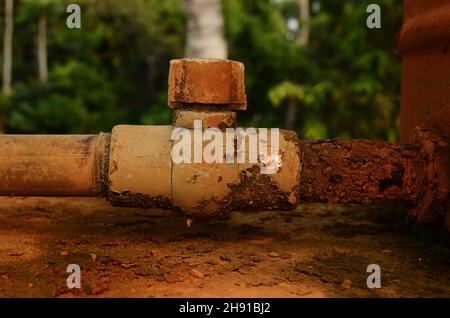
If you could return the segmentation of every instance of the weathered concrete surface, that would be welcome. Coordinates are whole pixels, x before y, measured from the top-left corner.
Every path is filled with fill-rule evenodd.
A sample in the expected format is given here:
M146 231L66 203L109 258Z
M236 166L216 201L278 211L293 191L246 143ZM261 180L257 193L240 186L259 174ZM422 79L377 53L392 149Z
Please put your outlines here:
M302 204L294 212L270 211L254 213L234 213L228 220L194 221L190 227L186 227L186 219L160 210L113 208L105 200L92 198L41 198L1 197L0 205L0 297L258 297L450 297L450 251L446 248L416 239L404 222L405 209L397 207L344 205ZM366 288L367 266L373 263L380 264L382 272L382 288L377 290ZM80 265L82 270L81 290L70 290L66 288L67 266L74 263Z
M228 60L200 59L180 59L170 61L170 64L168 102L170 107L177 108L189 108L198 105L206 105L216 109L245 110L247 104L245 92L244 73L244 65L239 62Z

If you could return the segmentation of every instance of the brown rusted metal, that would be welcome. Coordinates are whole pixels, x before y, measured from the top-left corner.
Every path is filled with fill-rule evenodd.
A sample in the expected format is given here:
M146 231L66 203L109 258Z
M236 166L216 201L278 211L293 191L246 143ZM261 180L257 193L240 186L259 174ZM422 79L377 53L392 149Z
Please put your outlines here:
M416 133L415 142L420 148L422 156L426 162L426 168L424 172L427 181L424 195L419 203L410 213L415 218L420 221L440 221L445 218L445 213L450 214L450 122L450 107L445 107L429 116L427 120L422 123L416 129ZM450 227L448 229L450 234Z
M402 74L400 120L400 136L403 143L415 142L421 149L428 163L425 173L427 180L428 186L419 205L410 213L419 220L434 220L442 218L447 220L447 228L450 233L450 209L449 198L450 158L449 153L450 131L450 2L446 0L403 0L404 23L399 34L397 47L402 57Z
M106 151L109 141L109 134L94 135L52 136L30 135L0 135L0 195L34 196L38 195L57 196L95 196L104 194L104 170L107 157Z
M413 141L415 134L415 128L421 123L426 120L429 115L445 107L450 107L450 2L446 0L404 0L403 10L404 14L404 22L398 38L398 50L402 57L401 109L400 114L401 142L406 143Z
M418 147L396 145L391 143L362 140L349 141L333 140L321 140L317 141L300 141L303 157L303 167L300 185L300 200L310 202L343 203L397 203L406 202L414 204L418 202L424 190L425 182L424 170L425 164Z
M239 62L227 60L203 59L180 59L171 61L170 66L168 99L170 107L177 108L191 108L199 105L208 106L209 108L233 110L245 110L247 104L245 92L244 75L244 65Z
M300 185L300 200L311 202L344 203L382 203L386 204L407 203L411 205L410 215L419 221L434 221L444 218L449 205L450 185L450 151L449 142L450 128L447 124L450 120L450 108L445 108L431 116L416 129L414 143L403 145L363 140L347 141L334 140L328 141L300 141L303 157L303 167Z

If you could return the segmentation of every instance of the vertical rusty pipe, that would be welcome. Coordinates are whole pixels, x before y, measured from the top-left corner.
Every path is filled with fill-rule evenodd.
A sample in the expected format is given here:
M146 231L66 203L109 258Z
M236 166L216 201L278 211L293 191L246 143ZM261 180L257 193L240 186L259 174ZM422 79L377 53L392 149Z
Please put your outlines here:
M98 135L69 135L65 136L57 135L48 136L40 135L0 135L0 195L36 196L40 195L51 196L96 196L104 193L104 170L106 166L109 134L102 134Z
M450 0L403 0L403 25L398 37L397 49L402 56L402 75L401 88L400 129L401 143L413 142L416 127L427 119L429 115L450 106Z
M450 111L450 0L403 0L403 25L398 37L397 48L402 58L401 102L400 111L400 138L402 143L412 142L416 137L416 130L420 128L424 137L421 147L434 155L435 159L426 171L429 181L429 186L422 202L423 207L412 214L417 218L438 218L443 219L450 234ZM434 136L433 140L428 136Z

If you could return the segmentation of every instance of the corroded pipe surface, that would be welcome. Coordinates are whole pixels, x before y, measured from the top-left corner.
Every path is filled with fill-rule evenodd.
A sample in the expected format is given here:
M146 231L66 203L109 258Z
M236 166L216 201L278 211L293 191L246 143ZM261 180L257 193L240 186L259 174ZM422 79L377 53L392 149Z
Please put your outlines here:
M295 208L298 202L355 203L383 203L387 204L408 203L414 206L410 214L420 220L431 220L444 214L448 203L449 183L446 174L438 175L437 171L444 171L448 147L434 133L418 130L416 147L363 140L348 141L334 140L310 141L299 141L294 132L282 131L280 137L281 170L273 175L260 174L260 164L198 163L174 164L171 159L172 142L171 138L172 126L115 126L112 137L108 134L77 136L0 135L0 195L93 196L107 196L113 205L122 206L171 209L192 217L207 218L237 210L266 209L288 210Z
M361 140L348 141L334 140L300 141L303 157L303 165L300 186L300 200L310 202L343 203L399 203L404 202L417 203L423 191L425 184L425 163L418 148L398 145L390 143Z
M101 195L104 191L104 182L102 178L106 157L106 151L109 138L108 133L98 135L72 135L62 136L54 135L50 136L40 135L0 135L0 195L35 196L43 195L48 196L94 196Z
M401 143L412 142L416 137L416 130L418 126L423 129L421 147L427 151L426 157L434 157L432 164L428 165L426 172L428 180L428 186L419 206L412 211L413 217L418 220L431 220L441 217L446 218L446 226L450 234L450 104L450 4L449 0L403 0L403 25L398 35L397 48L402 58L401 102L400 109L400 139Z

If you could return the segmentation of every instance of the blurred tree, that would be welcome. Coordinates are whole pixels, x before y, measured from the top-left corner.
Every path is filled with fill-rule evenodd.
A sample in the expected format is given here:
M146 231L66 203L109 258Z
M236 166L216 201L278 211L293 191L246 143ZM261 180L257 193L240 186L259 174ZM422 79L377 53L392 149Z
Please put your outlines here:
M304 49L288 38L288 29L280 1L258 0L236 0L230 1L224 0L224 8L226 27L226 32L230 49L229 53L231 59L242 61L246 67L246 91L249 105L248 110L240 115L240 122L256 127L279 127L284 125L283 119L285 112L285 107L274 110L271 104L268 95L269 90L278 84L287 81L294 83L309 82L314 74L313 64L304 53Z
M396 34L401 24L401 0L379 0L378 4L382 7L383 20L382 29L368 29L365 22L367 17L366 7L373 2L369 0L357 1L319 1L315 0L313 5L316 9L311 19L311 38L315 40L310 42L307 54L313 60L319 73L318 82L326 81L332 83L333 89L323 103L314 112L302 113L307 117L313 114L317 120L325 124L327 128L327 134L315 137L329 137L387 139L391 141L397 141L399 96L400 88L400 61L394 50Z
M309 40L309 35L310 31L309 20L310 15L309 11L310 9L309 4L309 0L297 0L299 9L300 30L298 38L298 42L301 47L306 48L308 44ZM285 118L285 128L290 130L294 128L294 125L296 120L298 103L299 99L291 96L288 96L289 99L287 107L288 107ZM280 89L283 89L283 83L281 85Z
M222 0L224 29L230 58L244 62L246 69L246 88L249 106L247 111L239 114L239 124L263 127L292 126L302 138L352 137L396 140L400 82L400 62L393 49L395 37L401 22L401 0L378 0L383 13L382 28L370 30L366 27L366 8L371 0L309 0L309 23L301 23L301 0ZM41 11L31 2L39 0L21 0L14 4L14 62L13 66L14 80L9 101L0 100L6 111L6 131L13 133L86 133L108 130L117 123L165 124L171 123L171 111L167 106L167 80L169 59L182 57L188 45L189 18L183 8L183 0L130 0L125 3L121 0L76 0L82 9L82 29L68 29L65 24L67 16L65 8L72 1L66 0L53 1L46 12L47 45L39 45L47 48L48 79L45 83L37 71L40 65L34 39L39 38L39 18ZM299 43L304 28L309 26L307 46ZM289 104L295 104L295 116L288 115ZM0 16L6 16L5 6L0 6ZM0 23L0 31L5 34L4 23ZM294 124L287 123L286 118L294 118ZM199 12L206 9L206 5L200 5ZM220 2L214 1L216 8L220 7ZM216 16L221 9L214 9Z
M48 78L48 63L47 40L47 16L49 13L50 6L58 0L22 0L25 5L29 7L29 10L34 10L33 15L37 15L38 19L38 29L36 41L36 52L38 68L38 77L40 82L43 83L47 82Z
M382 28L378 30L371 30L366 27L366 8L370 1L333 0L323 1L315 0L311 1L310 40L307 46L303 47L297 42L290 42L292 31L289 24L292 18L300 20L298 0L279 0L277 1L240 1L227 2L227 33L230 38L231 58L245 60L248 77L247 85L249 100L258 105L250 121L265 125L280 125L280 116L293 119L289 112L297 102L296 126L301 137L315 138L342 137L385 139L396 142L398 125L397 118L400 84L400 62L394 51L395 36L401 22L401 10L400 1L392 0L380 0L384 18ZM270 92L274 90L279 93L284 90L285 98L273 112L265 105L273 105ZM292 86L310 93L311 102L307 105L303 104L296 93L292 98L291 90ZM247 41L246 50L240 50L244 45L243 33ZM267 92L268 101L259 93L263 91ZM271 25L271 21L278 21L278 27ZM264 64L264 70L255 69ZM271 51L263 49L270 45ZM323 90L314 89L318 87L327 88ZM284 126L289 125L285 119ZM286 82L292 85L287 87Z
M227 59L227 44L224 36L221 0L185 0L184 2L187 21L186 48L185 56L191 58L208 58Z
M5 0L5 25L4 30L3 53L3 77L2 94L0 97L0 133L4 133L5 119L5 112L11 91L12 67L12 52L13 32L14 28L13 23L13 14L14 4L13 0Z
M300 45L302 46L306 46L307 45L309 41L310 27L309 23L310 17L310 4L309 0L296 0L298 1L299 13L300 27L301 26L300 32L298 40Z
M41 82L46 82L48 78L48 72L47 49L47 19L46 14L44 9L41 9L42 11L39 16L38 31L37 45L38 49L38 60L39 78Z
M76 2L82 7L83 29L68 29L65 24L66 18L65 7L71 1L56 1L47 5L48 54L49 66L48 81L43 83L29 71L39 65L35 55L36 50L30 50L34 45L33 40L39 33L38 23L40 2L30 0L19 2L16 18L19 32L18 36L15 69L17 73L17 81L11 102L12 106L7 109L7 129L12 132L37 133L87 133L102 130L110 130L113 125L120 123L142 123L155 124L168 123L170 119L170 110L166 105L168 61L183 54L184 39L183 34L184 16L180 0L167 0L163 2L155 0L130 0L126 6L120 0L80 0Z
M11 91L12 65L12 50L13 32L14 28L13 23L13 9L14 5L13 0L5 0L5 26L4 30L3 55L3 92L5 95L9 95Z

